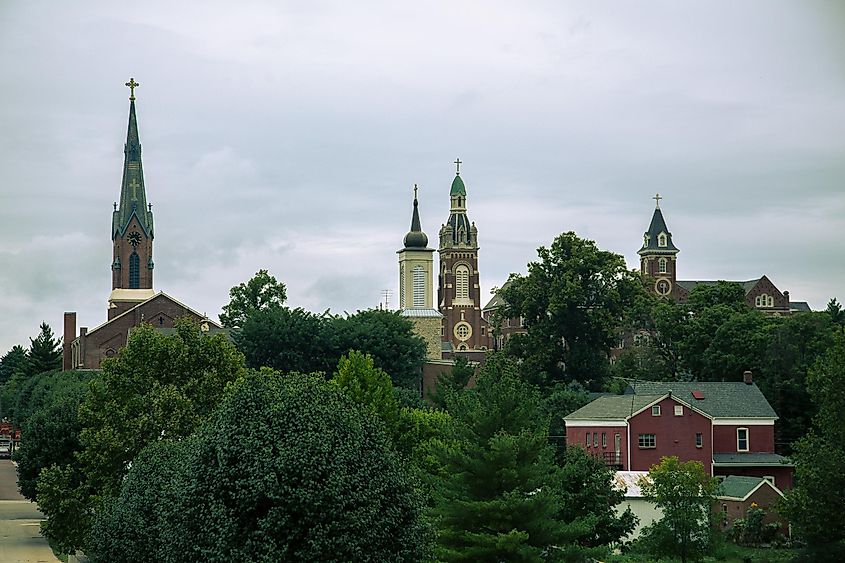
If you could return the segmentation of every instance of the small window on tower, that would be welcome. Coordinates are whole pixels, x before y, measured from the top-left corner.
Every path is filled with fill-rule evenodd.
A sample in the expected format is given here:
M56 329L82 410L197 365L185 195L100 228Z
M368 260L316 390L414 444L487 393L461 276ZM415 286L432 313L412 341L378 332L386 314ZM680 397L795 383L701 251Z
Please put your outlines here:
M413 308L418 309L425 307L425 272L423 267L418 265L413 268L412 279L413 277Z
M662 273L667 273L667 259L662 257L661 257L658 262L659 268L659 273L664 274Z
M455 271L455 286L456 284L455 295L456 300L469 300L469 268L465 265L459 265Z

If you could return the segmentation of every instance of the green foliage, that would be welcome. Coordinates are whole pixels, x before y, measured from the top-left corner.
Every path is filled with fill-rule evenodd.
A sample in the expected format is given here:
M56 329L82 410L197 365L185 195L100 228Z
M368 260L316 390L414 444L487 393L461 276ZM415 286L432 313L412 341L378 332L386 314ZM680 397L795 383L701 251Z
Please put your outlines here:
M425 360L426 348L424 341L413 332L413 323L408 319L401 316L399 312L376 309L369 309L344 317L334 317L331 324L337 343L337 358L351 350L359 350L372 356L375 366L387 372L396 386L416 389L420 388L421 368Z
M372 356L375 366L385 371L396 385L415 389L419 388L420 370L425 358L425 343L413 333L411 322L395 312L377 310L361 311L347 317L335 317L328 315L316 315L300 308L294 309L279 307L255 312L248 317L235 337L238 348L244 353L249 367L268 367L284 372L316 372L331 373L342 356L354 349Z
M79 411L83 427L80 437L85 448L81 455L90 484L100 495L113 496L118 493L120 484L132 460L149 443L160 440L180 439L191 434L219 403L226 387L243 374L243 356L220 334L212 336L202 333L197 325L187 319L177 321L173 335L163 335L147 324L134 329L127 344L116 357L103 362L101 377L93 381L88 396Z
M475 373L475 367L471 364L466 356L457 356L454 360L454 364L451 370L442 372L438 377L435 386L434 392L429 392L428 398L436 408L446 408L447 396L451 393L463 391Z
M32 377L38 392L30 397L31 414L26 417L22 427L22 442L13 457L17 463L18 484L22 495L32 501L36 501L36 482L42 470L53 465L70 465L74 463L74 455L82 448L79 439L81 429L77 415L79 407L87 391L88 385L93 376L90 372L50 372Z
M753 502L746 513L746 518L741 518L734 520L732 528L730 532L731 539L737 543L745 545L758 545L771 543L779 533L780 525L778 522L763 523L767 513Z
M94 511L89 489L84 485L84 476L79 465L75 463L63 465L53 465L42 470L37 480L37 499L39 510L48 518L41 523L41 531L54 550L60 553L72 553L83 548Z
M417 409L424 409L428 406L421 396L419 390L393 386L393 390L394 396L400 409L404 408Z
M559 520L566 522L579 522L584 530L579 542L582 546L595 547L615 544L633 531L638 520L629 508L617 515L615 507L624 501L624 492L613 487L613 471L606 467L600 458L590 455L580 446L571 446L566 449L565 462L562 466L560 484L561 508L558 514Z
M16 345L0 358L0 387L11 379L14 374L24 369L26 358L26 351L21 345Z
M638 302L644 291L639 275L627 269L623 256L598 249L593 241L582 239L571 232L558 236L549 248L538 248L539 261L528 263L528 276L512 275L507 286L500 289L500 295L507 305L504 312L507 317L523 317L529 334L512 336L505 349L508 354L523 360L523 372L542 386L557 381L578 381L590 388L599 389L608 373L607 353L615 340L616 330L624 318L626 310Z
M339 347L332 337L328 328L328 319L314 314L300 308L292 309L284 307L278 307L254 312L246 319L241 328L234 336L237 347L244 354L248 366L254 368L267 367L283 372L316 372L331 373L340 358Z
M560 461L564 459L566 448L565 437L566 433L565 424L563 418L589 403L590 397L584 388L575 382L568 385L558 384L548 389L543 398L543 405L545 414L549 421L549 431L550 440L557 446L556 459Z
M741 312L749 309L745 300L745 291L742 285L736 282L719 281L714 284L700 284L693 288L690 292L687 299L687 305L690 311L697 314L705 310L718 306L723 306L735 311Z
M825 311L828 315L833 323L841 325L845 325L845 311L840 304L836 298L831 298L828 303Z
M27 359L25 370L27 376L31 376L41 373L54 370L61 369L62 365L62 353L60 340L53 337L52 329L46 322L42 322L40 326L40 334L34 339L30 339L31 344L27 354Z
M440 461L437 454L438 447L455 447L455 430L453 418L446 411L424 408L403 408L399 413L398 424L395 441L396 450L404 457L409 460L422 480L427 480L431 476L442 477L446 475L446 468ZM431 481L428 482L428 495L430 496Z
M821 545L845 543L845 489L845 430L842 414L845 410L845 332L840 330L836 335L834 345L812 368L808 377L808 388L813 400L818 407L811 432L795 444L792 459L796 466L795 475L795 487L783 500L783 510L793 525L795 533L810 544Z
M553 452L547 437L548 420L543 416L542 405L538 390L518 377L515 363L494 355L489 357L479 376L476 387L447 397L449 411L454 419L457 445L443 444L435 451L444 469L435 489L436 501L434 512L439 528L439 558L448 561L535 561L567 557L576 561L591 551L576 543L583 526L560 521L560 471L553 461Z
M680 462L676 456L662 458L661 462L650 469L648 476L641 484L643 496L663 511L663 518L644 529L642 536L643 545L655 556L676 555L683 562L700 559L710 549L711 511L718 489L718 482L705 471L703 465L697 461Z
M389 434L395 432L399 414L398 407L390 378L383 370L374 367L372 357L353 350L346 356L342 356L332 380L351 399L381 420Z
M648 343L644 343L623 350L611 367L611 373L614 377L622 379L632 379L644 381L673 381L677 378L668 364L664 355L660 349Z
M286 288L284 284L277 281L275 277L270 275L266 269L260 269L249 281L240 284L230 289L230 302L223 307L223 311L219 316L222 325L229 328L242 327L247 318L256 312L282 307L286 299Z
M415 561L427 559L431 535L421 518L422 504L375 417L365 416L336 386L323 381L320 376L266 373L251 373L236 384L215 414L193 438L179 443L154 444L136 459L116 501L100 514L94 528L98 538L89 554L93 561ZM121 559L124 544L132 549ZM162 490L163 495L150 494L149 490Z

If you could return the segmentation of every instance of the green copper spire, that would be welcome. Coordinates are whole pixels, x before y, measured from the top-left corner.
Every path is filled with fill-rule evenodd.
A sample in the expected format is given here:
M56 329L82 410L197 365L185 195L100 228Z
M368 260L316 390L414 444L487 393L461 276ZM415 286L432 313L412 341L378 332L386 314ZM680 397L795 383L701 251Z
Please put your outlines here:
M113 213L112 239L123 236L133 216L136 216L141 227L147 236L153 238L153 216L151 210L151 206L147 204L145 192L141 152L136 114L134 89L139 85L132 77L126 85L131 89L130 104L127 138L124 150L125 157L119 205Z

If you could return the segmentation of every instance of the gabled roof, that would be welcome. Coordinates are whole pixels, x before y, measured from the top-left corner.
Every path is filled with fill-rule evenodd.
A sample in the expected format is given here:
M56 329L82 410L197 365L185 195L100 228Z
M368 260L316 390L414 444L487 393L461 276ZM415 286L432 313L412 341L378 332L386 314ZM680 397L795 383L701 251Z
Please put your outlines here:
M167 299L188 311L201 318L206 317L204 315L172 297L162 291L160 292L134 306L126 311L88 331L87 334L89 336L93 333L107 326L128 314L160 297ZM218 323L206 318L206 322L208 322L211 327L219 329L223 327Z
M627 388L626 393L647 396L669 393L714 418L757 418L776 419L777 415L755 383L749 384L742 382L638 382ZM696 399L693 395L693 391L701 391L704 399Z
M791 312L811 312L811 309L808 303L804 301L789 301L789 307Z
M691 292L696 286L701 285L715 286L721 281L726 281L729 283L737 283L743 286L742 287L747 295L759 282L763 277L745 281L717 280L677 280L677 285Z
M763 453L752 452L748 453L713 453L713 465L724 466L746 466L750 465L765 466L785 466L789 467L794 466L788 458L774 453Z
M642 394L632 395L633 394L623 395L601 396L583 407L564 417L564 421L571 420L624 420L653 403L663 398L665 394L646 395Z
M726 499L744 501L748 499L753 493L761 487L767 486L771 488L781 496L783 496L782 492L768 481L760 477L738 476L732 475L726 477L721 484L722 493L717 497L720 499Z
M510 283L510 279L508 279L499 289L493 296L490 300L483 308L483 310L497 309L498 308L504 306L505 302L500 296L498 292L508 287Z

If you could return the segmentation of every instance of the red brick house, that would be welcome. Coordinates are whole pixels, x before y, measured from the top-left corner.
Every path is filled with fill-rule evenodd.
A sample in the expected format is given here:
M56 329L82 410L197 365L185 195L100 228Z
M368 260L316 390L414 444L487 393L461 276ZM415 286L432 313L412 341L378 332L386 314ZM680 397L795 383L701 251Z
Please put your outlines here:
M778 501L784 496L781 490L768 479L757 477L727 476L722 482L722 492L717 498L725 527L732 527L735 520L747 517L748 510L754 505L763 509L766 513L762 523L778 522L780 526L780 534L789 535L789 528L786 520L779 516L776 509Z
M698 460L714 476L740 475L767 478L780 489L791 489L793 466L774 451L774 426L777 416L748 372L744 382L639 382L622 395L603 396L565 417L567 443L583 447L589 452L603 459L608 466L625 471L647 471L664 456L676 456L683 461Z

